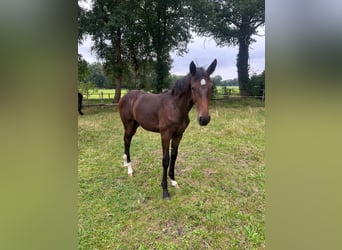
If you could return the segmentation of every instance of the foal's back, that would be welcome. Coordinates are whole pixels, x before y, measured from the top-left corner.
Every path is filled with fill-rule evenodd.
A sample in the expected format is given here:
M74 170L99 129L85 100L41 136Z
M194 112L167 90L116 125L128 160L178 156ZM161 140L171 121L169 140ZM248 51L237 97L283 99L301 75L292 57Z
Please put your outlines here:
M156 132L160 132L160 116L165 113L164 106L165 102L168 102L166 94L153 94L138 90L132 90L125 95L120 101L119 105L119 109L122 121L125 122L133 121L137 122L140 126L149 131Z

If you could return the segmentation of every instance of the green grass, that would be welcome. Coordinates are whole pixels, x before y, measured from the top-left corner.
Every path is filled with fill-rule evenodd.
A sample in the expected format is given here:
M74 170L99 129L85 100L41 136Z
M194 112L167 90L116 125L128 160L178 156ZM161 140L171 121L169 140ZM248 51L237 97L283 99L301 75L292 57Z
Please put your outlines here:
M265 137L264 133L265 123L265 110L262 102L248 99L238 99L225 102L212 102L210 108L212 120L208 126L200 127L197 122L195 108L190 113L191 122L181 141L175 172L180 188L176 189L169 186L171 201L163 201L160 184L162 172L160 135L139 129L133 139L131 147L131 154L135 177L128 177L127 169L123 167L123 130L117 107L89 107L84 109L85 116L79 116L79 168L79 194L78 217L79 229L78 233L79 249L265 249L265 166L264 157Z

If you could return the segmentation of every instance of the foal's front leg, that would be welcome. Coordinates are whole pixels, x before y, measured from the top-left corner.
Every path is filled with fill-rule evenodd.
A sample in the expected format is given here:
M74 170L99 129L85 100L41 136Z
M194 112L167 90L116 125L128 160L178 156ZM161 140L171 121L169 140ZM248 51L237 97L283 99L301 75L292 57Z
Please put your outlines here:
M167 189L167 172L170 161L169 151L170 137L164 134L162 134L162 145L163 157L162 162L163 170L162 181L161 185L163 190L163 199L169 199L170 197L169 193Z
M174 137L172 138L171 149L171 159L169 172L169 176L171 179L171 185L174 187L179 188L179 186L175 179L174 172L175 163L177 158L178 152L178 147L180 142L182 138L182 133L180 136Z

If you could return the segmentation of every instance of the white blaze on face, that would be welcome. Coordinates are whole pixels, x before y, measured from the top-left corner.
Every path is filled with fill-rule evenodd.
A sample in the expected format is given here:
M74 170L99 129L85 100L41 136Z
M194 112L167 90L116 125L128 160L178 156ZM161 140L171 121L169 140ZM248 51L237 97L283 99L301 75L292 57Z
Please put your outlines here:
M206 80L205 79L201 79L201 81L200 82L202 86L205 85L206 85Z

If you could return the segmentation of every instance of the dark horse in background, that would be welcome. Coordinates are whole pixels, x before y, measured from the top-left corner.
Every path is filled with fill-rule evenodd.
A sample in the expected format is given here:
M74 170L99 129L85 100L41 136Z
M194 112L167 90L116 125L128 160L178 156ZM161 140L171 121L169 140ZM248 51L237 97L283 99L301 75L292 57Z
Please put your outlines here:
M137 90L130 91L119 101L119 109L124 128L124 142L125 146L124 155L124 166L128 167L128 175L133 176L133 170L130 155L130 144L133 136L139 126L149 131L156 132L161 134L163 158L162 159L163 172L161 185L163 190L163 198L167 200L170 196L167 187L167 173L169 165L169 176L171 179L171 186L178 187L174 174L174 168L178 152L178 147L183 134L187 127L190 121L188 114L191 108L195 105L197 109L198 121L201 126L205 126L210 122L210 118L208 108L213 85L210 76L215 70L217 63L216 58L207 69L200 68L196 68L194 62L190 62L190 73L182 79L178 80L170 91L159 94L152 94ZM171 142L171 159L169 154L170 140Z
M83 95L79 92L78 93L78 111L80 115L84 115L83 114L82 110L81 112L82 106Z

